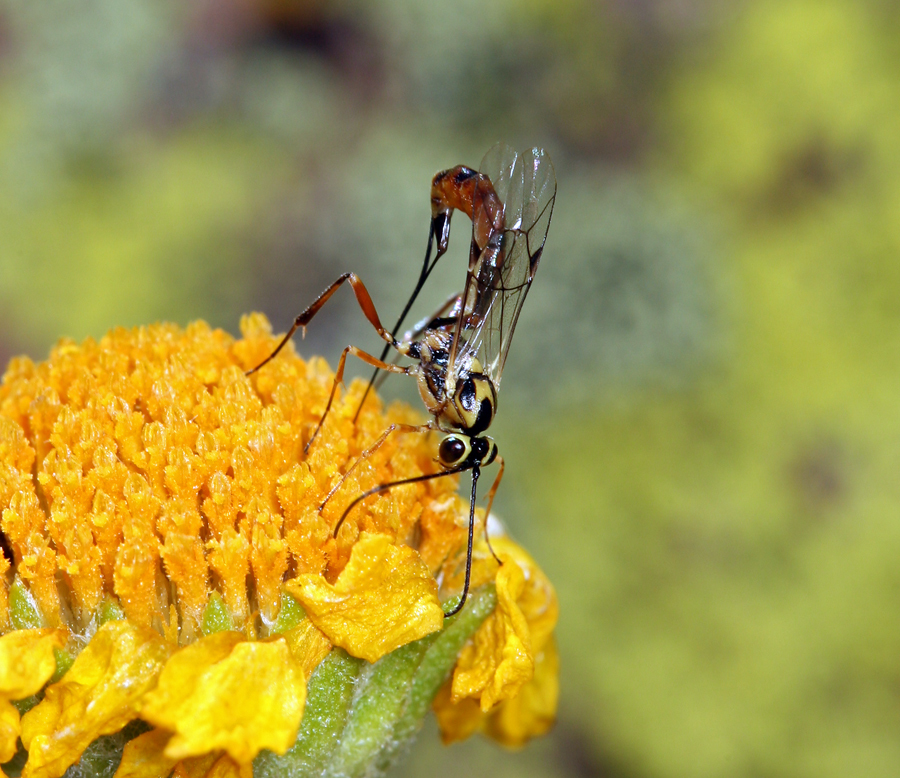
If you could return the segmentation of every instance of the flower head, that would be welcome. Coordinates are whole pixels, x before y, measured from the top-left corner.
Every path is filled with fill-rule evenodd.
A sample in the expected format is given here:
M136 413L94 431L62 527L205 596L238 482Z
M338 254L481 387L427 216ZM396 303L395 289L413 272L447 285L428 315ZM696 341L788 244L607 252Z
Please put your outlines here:
M0 387L0 514L4 554L0 558L0 762L14 757L19 739L27 755L23 775L55 777L89 754L99 737L128 735L118 775L247 774L254 759L292 759L313 766L340 759L347 774L389 763L399 738L413 733L433 698L448 740L479 729L513 745L545 730L555 710L555 662L551 634L557 611L551 586L525 553L504 539L498 545L500 567L484 549L477 554L472 602L446 625L440 599L459 593L468 511L451 476L390 489L355 506L336 539L333 529L351 501L373 486L435 470L433 444L425 435L393 434L366 458L362 454L392 422L412 423L413 411L398 404L384 411L374 397L354 421L364 387L355 383L335 404L307 456L303 449L325 406L334 379L324 362L283 354L248 379L244 372L268 356L275 344L264 318L255 314L242 321L244 338L238 341L201 323L114 330L98 342L61 342L44 363L13 359ZM340 728L326 751L311 749L322 738L308 710L335 706L335 687L358 690L332 718ZM398 693L393 713L366 718L359 688ZM371 741L372 720L386 730L372 753L349 746Z

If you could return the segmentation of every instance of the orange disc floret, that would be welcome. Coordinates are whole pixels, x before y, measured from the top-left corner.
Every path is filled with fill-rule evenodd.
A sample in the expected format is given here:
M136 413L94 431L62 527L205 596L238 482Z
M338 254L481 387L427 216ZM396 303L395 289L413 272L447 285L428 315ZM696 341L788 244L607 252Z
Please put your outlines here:
M35 599L46 626L83 630L104 598L114 596L132 623L172 635L174 613L181 643L198 634L210 591L220 592L236 629L245 630L257 613L265 624L278 616L282 583L306 573L337 581L362 530L402 543L416 538L420 559L434 573L465 536L455 478L439 479L377 495L355 508L336 541L331 532L346 507L361 491L381 483L434 470L433 441L424 435L393 435L341 483L342 475L390 423L416 421L409 408L396 405L385 412L372 394L355 423L353 418L362 395L361 383L339 396L307 457L302 450L325 407L334 376L322 360L304 361L288 350L248 379L244 372L265 359L276 343L263 316L253 315L242 321L243 341L199 322L182 329L170 324L115 330L98 341L60 342L45 363L14 359L0 386L0 501L3 534L17 571ZM0 617L8 627L7 586L0 591ZM339 483L324 511L318 507Z

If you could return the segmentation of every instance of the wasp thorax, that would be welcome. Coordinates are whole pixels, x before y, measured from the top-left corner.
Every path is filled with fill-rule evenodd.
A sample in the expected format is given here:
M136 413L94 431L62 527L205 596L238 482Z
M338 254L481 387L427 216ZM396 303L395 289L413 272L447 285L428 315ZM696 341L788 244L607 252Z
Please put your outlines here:
M492 422L496 411L497 395L495 387L489 378L482 373L473 371L467 375L457 385L451 405L445 412L447 419L470 435L477 436L488 428ZM473 359L473 366L481 367Z

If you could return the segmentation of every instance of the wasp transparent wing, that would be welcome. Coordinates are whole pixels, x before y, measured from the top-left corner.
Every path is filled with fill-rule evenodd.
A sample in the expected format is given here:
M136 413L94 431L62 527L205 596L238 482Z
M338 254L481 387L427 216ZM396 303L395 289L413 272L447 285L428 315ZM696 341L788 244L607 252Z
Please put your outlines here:
M464 307L458 323L450 362L464 365L477 357L490 380L498 387L519 314L541 259L556 197L556 179L552 163L544 150L535 148L521 155L505 144L497 144L485 155L480 171L491 180L478 184L486 189L491 186L503 205L503 229L492 236L483 249L473 239L465 288L462 297ZM492 200L482 191L475 199L473 223L477 223L478 209L488 207Z

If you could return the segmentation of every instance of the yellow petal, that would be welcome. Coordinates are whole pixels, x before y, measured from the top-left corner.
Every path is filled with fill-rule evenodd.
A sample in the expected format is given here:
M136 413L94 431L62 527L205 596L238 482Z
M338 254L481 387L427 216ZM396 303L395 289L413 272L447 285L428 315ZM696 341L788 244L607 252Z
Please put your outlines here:
M220 757L212 766L206 774L206 778L253 778L253 773L252 764L238 764L226 754Z
M447 744L462 740L479 731L508 747L515 748L522 746L531 738L544 734L551 728L555 720L558 698L558 656L555 641L550 640L544 650L536 657L534 677L520 689L517 695L501 703L492 711L487 714L483 713L477 699L467 697L453 703L451 682L443 686L434 700L433 707L441 732L442 741Z
M8 701L23 699L38 692L51 677L57 668L53 650L64 647L66 639L66 631L47 629L29 629L12 632L0 638L0 763L8 761L17 751L17 741L21 731L19 711Z
M125 621L112 621L102 626L80 654L62 680L47 687L44 700L24 716L22 722L22 739L29 755L22 777L55 778L62 775L68 767L77 761L86 747L99 736L116 732L136 716L137 707L145 692L153 686L172 648L155 631L139 628Z
M114 778L157 778L168 775L178 760L167 758L164 754L165 747L171 736L170 732L158 728L144 733L128 742L124 747L123 756Z
M308 681L312 673L331 650L332 644L328 639L308 618L304 618L298 625L283 634L294 660L299 664L303 671L305 679Z
M211 770L213 766L218 760L217 754L206 754L202 756L186 759L177 763L172 774L172 778L205 778Z
M4 763L10 760L17 753L17 741L21 730L19 712L9 701L0 699L0 763Z
M554 721L558 696L558 654L552 637L558 614L558 603L552 586L528 554L507 537L493 539L492 545L503 561L495 579L498 601L495 611L482 625L474 637L463 649L452 679L440 691L433 704L444 741L448 743L465 738L477 730L508 746L517 747L532 737L546 732Z
M492 541L495 551L504 558L510 558L516 562L525 574L525 586L516 603L526 618L531 636L532 650L536 653L541 651L552 635L558 619L558 601L553 586L542 571L527 552L507 537L501 537Z
M227 753L217 757L213 755L209 755L187 759L177 764L171 778L253 778L252 764L238 765Z
M301 602L310 619L334 644L342 647L352 655L373 662L397 648L442 628L444 617L437 595L437 585L432 575L416 552L407 546L395 546L388 536L363 532L352 549L350 559L333 586L320 575L304 574L286 584L286 589Z
M164 750L167 757L181 759L223 749L239 764L248 764L263 747L282 755L294 742L305 704L306 686L302 668L292 657L286 641L280 637L265 642L248 642L239 632L220 632L202 639L175 654L162 672L157 688L146 696L141 716L155 725L175 733Z
M558 614L558 603L552 586L528 554L508 538L502 537L494 540L492 545L503 561L495 579L498 598L497 608L479 629L474 638L462 651L453 677L452 698L455 703L469 697L479 697L481 711L488 712L497 704L515 697L523 686L530 681L534 673L534 658L542 652L552 637Z
M448 681L441 687L432 704L435 715L440 729L442 741L446 745L466 739L476 732L482 727L485 717L480 708L478 700L473 698L465 698L456 703L452 701L452 682Z
M484 733L508 747L521 747L531 738L545 734L552 726L556 717L559 686L558 680L559 662L555 641L550 640L535 660L534 678L524 685L516 696L503 702L497 709L488 714L484 728Z
M0 698L7 700L19 700L38 692L51 677L57 668L53 650L62 648L67 640L65 630L41 629L16 630L0 638Z
M487 712L499 701L511 698L533 675L534 667L528 623L516 602L525 587L525 576L518 564L506 558L497 574L496 583L498 602L496 610L478 630L472 643L468 644L461 653L453 679L452 696L455 703L466 697L481 696L481 710Z

